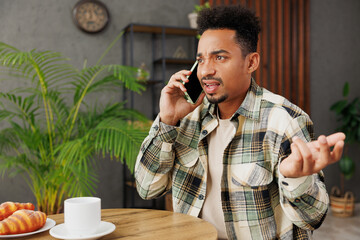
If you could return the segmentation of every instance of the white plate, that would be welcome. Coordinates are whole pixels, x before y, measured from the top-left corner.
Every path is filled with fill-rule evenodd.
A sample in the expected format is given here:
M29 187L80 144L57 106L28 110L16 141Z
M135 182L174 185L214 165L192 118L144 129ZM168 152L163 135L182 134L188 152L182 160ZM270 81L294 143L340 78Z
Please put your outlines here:
M47 218L45 225L41 228L35 231L27 233L18 234L4 235L0 235L0 238L14 238L26 236L35 234L46 231L53 227L56 223L53 219Z
M92 240L97 239L111 233L115 230L116 226L112 223L103 221L101 221L99 227L96 232L90 235L88 235L82 236L84 235L77 236L71 235L66 229L64 224L61 224L57 225L50 230L50 235L54 237L59 239L70 240Z

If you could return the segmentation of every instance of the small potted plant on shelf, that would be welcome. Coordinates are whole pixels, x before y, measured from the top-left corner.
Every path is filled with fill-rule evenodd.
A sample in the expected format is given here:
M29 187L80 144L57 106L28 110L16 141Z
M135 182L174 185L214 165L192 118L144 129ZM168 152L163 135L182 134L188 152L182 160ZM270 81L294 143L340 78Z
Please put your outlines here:
M197 27L197 17L199 12L204 9L209 8L211 7L209 2L206 2L202 5L195 5L194 7L194 11L188 14L189 24L190 22L190 27L196 29Z
M0 121L1 125L0 134L0 170L2 174L14 175L21 174L36 198L38 209L48 214L52 214L61 212L63 200L69 197L88 196L94 194L97 181L97 161L103 155L107 154L113 159L125 162L132 172L137 153L141 143L148 132L146 125L135 121L148 122L147 118L136 110L126 108L124 102L110 102L99 105L94 103L94 92L105 94L110 91L120 92L122 88L139 93L144 90L144 86L136 79L137 68L113 64L109 65L99 64L104 54L95 65L78 69L69 63L69 59L65 58L61 53L50 51L22 51L10 45L0 42L0 71L3 80L18 81L20 87L8 92L0 91ZM106 54L114 44L118 37L105 52Z
M338 118L337 120L341 125L336 129L346 134L345 144L343 156L339 161L340 173L340 189L337 187L332 187L330 199L332 212L334 216L345 217L353 216L354 210L355 199L353 193L349 191L345 192L345 180L349 179L353 176L355 169L355 164L353 159L349 156L348 151L350 145L353 144L360 143L360 103L359 98L355 98L351 102L348 98L349 92L349 83L345 82L343 89L343 99L336 102L331 106L330 110L335 112Z

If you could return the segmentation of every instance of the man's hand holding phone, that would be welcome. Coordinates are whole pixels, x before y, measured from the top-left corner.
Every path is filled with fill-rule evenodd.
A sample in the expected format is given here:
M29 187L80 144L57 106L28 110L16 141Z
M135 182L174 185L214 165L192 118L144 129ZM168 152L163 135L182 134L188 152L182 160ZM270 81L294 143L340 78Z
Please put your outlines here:
M199 81L196 76L196 69L197 63L195 63L191 71L183 70L176 73L171 77L167 85L163 88L161 92L160 103L160 111L159 115L162 122L169 125L176 125L178 121L194 110L198 106L201 104L205 95L202 91ZM198 97L196 97L197 94L191 94L195 102L194 104L190 103L184 96L184 95L188 98L190 88L193 90L190 80L192 84L197 82L201 89L197 89L198 93Z

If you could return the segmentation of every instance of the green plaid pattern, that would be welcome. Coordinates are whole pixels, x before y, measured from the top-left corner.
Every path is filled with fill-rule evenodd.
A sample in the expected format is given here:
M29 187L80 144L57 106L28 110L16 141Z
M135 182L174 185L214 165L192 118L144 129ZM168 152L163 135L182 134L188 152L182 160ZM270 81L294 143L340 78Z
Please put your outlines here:
M244 101L231 119L236 123L237 129L235 136L225 150L223 161L223 174L221 182L221 190L222 204L227 234L230 239L312 239L312 231L320 226L326 214L329 201L323 181L323 173L296 179L288 179L280 174L278 168L280 161L290 154L290 146L292 137L297 136L306 141L311 141L313 137L313 125L308 115L299 108L281 96L272 93L260 87L252 80L251 86ZM204 103L183 119L177 127L167 125L160 122L158 117L154 122L147 137L144 141L138 156L135 169L135 178L139 195L146 200L161 196L171 189L172 193L174 211L195 216L199 216L206 194L208 144L206 138L218 125L216 117L216 106L210 104L204 99Z

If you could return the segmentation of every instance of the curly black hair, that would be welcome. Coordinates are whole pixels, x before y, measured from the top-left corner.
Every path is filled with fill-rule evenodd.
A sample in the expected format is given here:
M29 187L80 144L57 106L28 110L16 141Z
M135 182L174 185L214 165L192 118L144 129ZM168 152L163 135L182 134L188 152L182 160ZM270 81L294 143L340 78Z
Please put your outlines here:
M259 20L256 16L254 12L240 5L233 5L229 6L218 6L201 10L199 13L197 21L199 34L202 35L206 30L213 29L228 29L236 31L236 39L242 50L244 56L252 52L256 52L257 49L258 35L261 29Z

